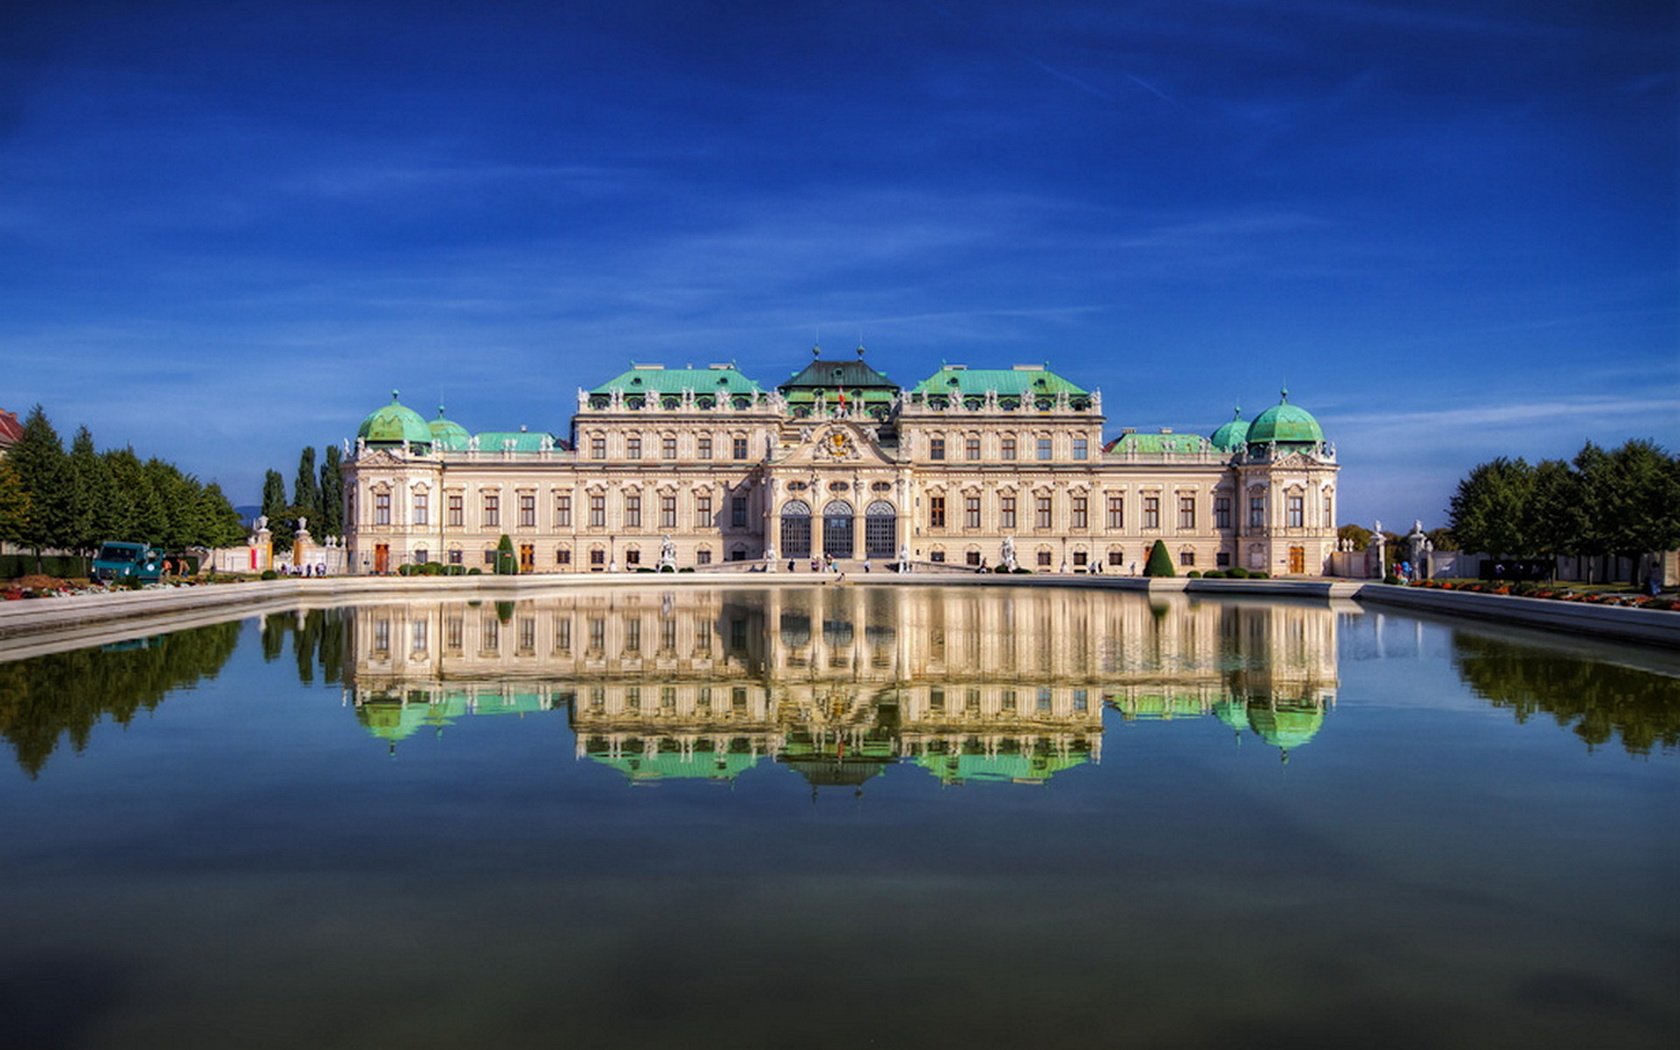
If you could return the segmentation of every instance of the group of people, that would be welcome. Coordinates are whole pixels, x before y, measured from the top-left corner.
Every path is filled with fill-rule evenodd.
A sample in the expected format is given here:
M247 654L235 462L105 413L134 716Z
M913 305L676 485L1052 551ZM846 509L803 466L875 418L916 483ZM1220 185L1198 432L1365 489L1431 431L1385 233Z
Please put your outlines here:
M322 577L326 575L326 568L324 564L318 564L294 565L286 563L276 565L276 571L282 575L304 577Z

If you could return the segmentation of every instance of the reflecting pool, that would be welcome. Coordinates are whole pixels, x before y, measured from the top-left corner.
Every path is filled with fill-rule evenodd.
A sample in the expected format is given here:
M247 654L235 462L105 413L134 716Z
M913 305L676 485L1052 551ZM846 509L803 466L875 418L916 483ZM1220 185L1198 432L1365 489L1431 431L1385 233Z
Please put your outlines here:
M1680 1017L1680 656L1326 603L1173 600L1093 591L843 585L813 588L574 590L523 602L393 602L295 611L14 660L0 654L0 874L0 1047L670 1046L1669 1046Z

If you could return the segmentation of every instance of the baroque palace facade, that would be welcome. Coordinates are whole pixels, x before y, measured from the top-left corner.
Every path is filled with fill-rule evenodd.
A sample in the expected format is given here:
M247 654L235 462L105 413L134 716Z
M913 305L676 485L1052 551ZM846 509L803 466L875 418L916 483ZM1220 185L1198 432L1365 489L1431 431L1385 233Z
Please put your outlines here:
M984 370L951 364L906 390L867 363L860 348L856 360L814 360L786 382L768 390L730 365L676 368L639 364L590 390L579 390L570 435L499 430L474 435L442 415L429 422L394 398L363 421L344 461L346 541L353 571L382 572L425 561L487 567L503 534L511 538L522 573L652 569L664 559L682 568L750 562L771 566L817 558L1000 567L1009 562L1034 571L1140 572L1154 541L1163 540L1180 572L1235 567L1296 575L1323 573L1336 546L1336 455L1315 419L1286 398L1248 422L1237 416L1209 435L1126 429L1105 442L1102 397L1039 365Z

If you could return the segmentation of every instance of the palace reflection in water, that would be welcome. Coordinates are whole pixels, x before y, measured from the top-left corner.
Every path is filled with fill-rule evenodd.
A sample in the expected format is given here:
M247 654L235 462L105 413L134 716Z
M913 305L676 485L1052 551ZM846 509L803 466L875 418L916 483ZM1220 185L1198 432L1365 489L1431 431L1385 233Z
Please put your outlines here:
M422 602L360 606L349 617L347 697L368 729L392 743L464 716L568 709L578 755L613 767L634 781L680 778L729 780L764 761L789 765L817 785L860 785L893 763L915 763L946 783L977 781L1043 782L1064 769L1101 759L1104 705L1131 719L1214 717L1287 752L1312 740L1336 696L1337 614L1325 605L1162 602L1101 592L834 586L753 590L674 589L667 592L583 592L518 603Z

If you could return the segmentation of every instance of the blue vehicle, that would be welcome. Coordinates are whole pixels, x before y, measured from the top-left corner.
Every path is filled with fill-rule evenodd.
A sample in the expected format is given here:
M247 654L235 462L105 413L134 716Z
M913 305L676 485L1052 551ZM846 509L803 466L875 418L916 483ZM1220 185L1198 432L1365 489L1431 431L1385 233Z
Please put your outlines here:
M162 548L136 542L108 541L102 545L92 564L91 575L93 580L101 582L120 582L135 580L141 583L156 583L161 578L165 553Z

